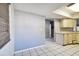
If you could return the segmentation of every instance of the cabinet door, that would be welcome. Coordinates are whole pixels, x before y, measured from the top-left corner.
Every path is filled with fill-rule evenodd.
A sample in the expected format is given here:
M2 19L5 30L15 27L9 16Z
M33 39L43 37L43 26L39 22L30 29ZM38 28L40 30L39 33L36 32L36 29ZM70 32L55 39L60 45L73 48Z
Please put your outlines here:
M68 44L71 44L72 42L72 38L73 40L72 36L73 38L72 33L68 33Z
M64 44L68 44L68 34L64 34Z
M75 20L69 20L68 23L69 28L70 27L74 27L75 25Z
M75 33L67 33L69 34L65 34L64 37L64 44L69 44L74 43L72 44L76 43L79 43L79 34Z
M79 43L79 34L77 32L77 43Z
M72 41L73 45L75 43L77 43L77 35L78 34L74 33L72 35Z
M75 25L75 21L77 20L67 19L63 19L65 20L61 20L60 25L62 27L74 27Z
M72 42L72 34L68 33L67 33L65 34L64 35L64 44L71 44Z
M61 20L60 22L60 26L63 27L67 27L68 26L67 23L69 23L65 20Z

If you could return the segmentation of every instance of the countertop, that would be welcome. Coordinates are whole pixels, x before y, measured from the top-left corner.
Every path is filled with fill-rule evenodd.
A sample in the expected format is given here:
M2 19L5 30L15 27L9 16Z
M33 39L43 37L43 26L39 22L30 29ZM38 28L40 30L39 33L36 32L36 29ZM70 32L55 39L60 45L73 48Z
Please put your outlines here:
M79 33L79 32L74 32L76 31L72 32L66 31L67 32L62 31L60 32L56 32L60 34L69 33Z

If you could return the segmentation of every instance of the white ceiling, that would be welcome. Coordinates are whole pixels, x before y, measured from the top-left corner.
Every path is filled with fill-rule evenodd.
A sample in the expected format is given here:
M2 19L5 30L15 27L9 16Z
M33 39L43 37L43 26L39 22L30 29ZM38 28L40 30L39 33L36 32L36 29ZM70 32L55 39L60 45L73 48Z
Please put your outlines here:
M70 3L15 3L14 6L14 8L21 11L28 12L40 15L45 16L47 18L60 18L63 17L52 12L55 11L57 9L58 9L69 4Z

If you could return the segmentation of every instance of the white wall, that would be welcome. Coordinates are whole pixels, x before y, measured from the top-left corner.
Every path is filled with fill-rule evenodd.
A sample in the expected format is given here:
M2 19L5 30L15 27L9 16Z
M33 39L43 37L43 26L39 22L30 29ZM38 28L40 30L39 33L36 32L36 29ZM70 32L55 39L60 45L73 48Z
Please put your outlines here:
M10 20L9 18L10 28L10 42L9 42L1 49L0 50L0 56L9 56L14 54L14 35L13 31L14 33L13 27L14 23L13 25L13 9L14 11L12 4L9 6L9 14Z
M51 26L50 21L46 20L45 23L45 37L47 38L51 38Z
M58 19L54 19L54 40L58 42L58 41L61 42L58 40L60 36L60 38L61 39L60 35L61 36L62 35L56 34L60 32L60 24ZM59 35L59 36L58 37L58 35Z
M44 43L45 37L45 18L41 16L36 15L29 13L24 12L16 10L15 11L15 33L16 31L15 36L15 49L16 51L25 49L35 47L40 45Z
M54 19L54 33L56 33L60 32L60 23L58 19Z

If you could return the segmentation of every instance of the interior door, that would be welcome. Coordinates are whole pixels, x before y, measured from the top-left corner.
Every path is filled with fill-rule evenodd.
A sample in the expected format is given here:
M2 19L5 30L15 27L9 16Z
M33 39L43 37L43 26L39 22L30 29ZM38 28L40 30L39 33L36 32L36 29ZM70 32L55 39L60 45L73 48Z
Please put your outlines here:
M10 40L9 29L9 4L5 3L0 3L0 48L1 48Z

